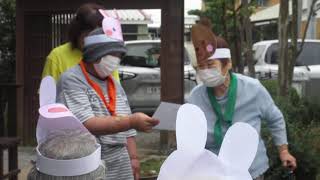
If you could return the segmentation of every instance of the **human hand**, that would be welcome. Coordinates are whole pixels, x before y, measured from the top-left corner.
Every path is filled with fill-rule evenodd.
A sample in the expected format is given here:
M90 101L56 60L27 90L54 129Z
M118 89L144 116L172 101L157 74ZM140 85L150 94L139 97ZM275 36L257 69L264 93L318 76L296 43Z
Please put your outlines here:
M155 125L159 124L159 120L154 119L143 113L135 113L129 116L130 126L135 129L139 131L148 132L153 128L151 127L157 126Z
M288 150L284 150L279 152L279 156L283 166L286 168L291 169L289 170L293 171L295 170L297 166L295 157L294 157L290 154Z
M134 179L135 180L139 180L140 178L140 163L138 158L131 158L131 163Z

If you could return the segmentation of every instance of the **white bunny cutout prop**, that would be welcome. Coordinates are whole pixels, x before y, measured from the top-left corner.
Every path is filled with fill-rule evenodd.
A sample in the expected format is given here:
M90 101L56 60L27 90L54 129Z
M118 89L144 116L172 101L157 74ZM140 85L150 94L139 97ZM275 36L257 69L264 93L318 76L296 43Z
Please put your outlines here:
M159 173L158 180L241 180L253 180L248 170L255 157L259 141L257 131L252 127L245 123L236 123L229 128L225 136L218 156L210 151L205 149L205 145L207 138L207 122L204 114L200 108L191 104L183 104L178 111L176 125L177 150L170 154L163 164Z
M58 176L76 176L88 173L98 168L101 162L101 148L99 144L96 144L97 150L90 155L78 159L62 160L51 159L44 156L40 153L39 149L39 145L45 141L49 137L52 132L59 132L59 130L80 130L86 133L89 132L74 115L70 112L68 108L62 104L55 103L56 101L56 86L55 81L50 75L42 79L40 87L40 100L39 117L37 125L36 135L38 144L37 151L37 157L36 166L37 170L41 172L49 175Z

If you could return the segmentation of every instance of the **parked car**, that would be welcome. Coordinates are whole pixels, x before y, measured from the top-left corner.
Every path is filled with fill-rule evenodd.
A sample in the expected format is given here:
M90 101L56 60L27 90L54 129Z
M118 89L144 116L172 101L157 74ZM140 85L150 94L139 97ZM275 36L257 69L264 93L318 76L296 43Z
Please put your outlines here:
M128 52L121 62L119 70L122 85L127 95L131 108L133 112L138 112L136 111L144 112L148 114L152 114L160 103L160 85L161 87L160 74L160 40L139 40L135 41L129 41L125 42ZM186 99L192 88L197 85L195 78L195 71L191 65L190 60L190 56L185 48L184 59L184 94Z
M317 92L320 88L320 40L306 40L302 52L298 58L294 68L293 81L293 86L297 89L300 94L305 95L312 98L312 100L315 96L320 103L320 98L318 97ZM258 42L253 45L254 57L255 63L256 77L260 79L276 79L278 76L278 67L279 45L279 40L269 40L267 41L262 41ZM244 73L248 74L248 69L246 68ZM301 43L301 40L298 41L298 47Z

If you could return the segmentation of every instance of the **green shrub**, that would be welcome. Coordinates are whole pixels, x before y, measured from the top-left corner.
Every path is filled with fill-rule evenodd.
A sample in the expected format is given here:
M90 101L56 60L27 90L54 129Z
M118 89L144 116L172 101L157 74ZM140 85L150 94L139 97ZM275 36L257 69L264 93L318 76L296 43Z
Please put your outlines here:
M165 157L158 157L156 158L152 158L144 160L141 161L141 167L140 176L142 177L157 176L160 170L161 166L165 160L167 158Z
M281 97L276 95L277 85L276 81L269 80L261 82L267 89L269 91L275 102L284 115L286 121L288 137L290 152L296 157L298 166L295 172L296 179L299 180L315 180L320 171L320 106L316 104L311 103L304 99L299 97L297 93L294 89L290 89L288 97ZM281 165L276 147L273 145L270 134L268 134L265 125L262 129L262 134L266 144L270 161L270 168L266 174L266 180L286 179L286 171Z
M16 15L15 6L15 0L1 0L0 3L0 82L14 82L15 78L15 41L16 43L15 36L16 25L15 21Z

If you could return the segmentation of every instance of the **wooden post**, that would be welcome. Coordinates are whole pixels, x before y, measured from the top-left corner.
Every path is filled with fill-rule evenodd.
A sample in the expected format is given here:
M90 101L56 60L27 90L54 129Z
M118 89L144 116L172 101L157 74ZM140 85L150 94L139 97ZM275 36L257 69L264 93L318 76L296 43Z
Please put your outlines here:
M8 153L9 159L8 157L9 163L9 172L15 172L17 169L19 173L21 171L19 170L18 169L18 154L17 152L18 146L14 146L9 148ZM18 174L17 174L13 175L13 176L8 179L10 180L15 180L19 179L17 177Z
M23 9L25 2L24 0L17 0L16 3L16 83L23 85L16 89L16 107L17 117L16 115L17 121L17 128L18 136L21 137L25 137L23 132L24 112L24 91L23 87L24 83L24 34L24 11Z
M2 102L3 104L3 96L6 89L0 85L0 136L4 136L5 134L5 123L4 112L4 108Z
M4 169L3 162L3 151L0 147L0 180L2 178L4 174L3 173L3 167Z
M184 49L184 0L166 0L163 4L162 8L161 21L161 58L163 63L161 63L161 100L163 101L177 103L182 104L184 101L184 63L183 59ZM175 143L175 137L173 132L161 132L160 137L160 146L162 151L165 152L169 151Z
M17 149L20 142L20 138L5 137L1 137L3 138L0 138L0 179L3 180L1 179L17 180L18 178L18 174L20 173L20 169L18 169L18 154ZM8 165L9 163L8 173L4 174L3 173L3 151L5 150L8 149Z
M17 95L16 91L19 86L20 85L12 84L8 87L7 96L8 94L8 121L7 125L8 131L8 136L11 137L16 137L17 135L17 125L18 127L17 118L17 102L16 95Z

